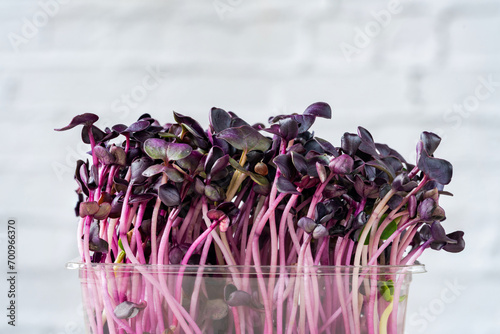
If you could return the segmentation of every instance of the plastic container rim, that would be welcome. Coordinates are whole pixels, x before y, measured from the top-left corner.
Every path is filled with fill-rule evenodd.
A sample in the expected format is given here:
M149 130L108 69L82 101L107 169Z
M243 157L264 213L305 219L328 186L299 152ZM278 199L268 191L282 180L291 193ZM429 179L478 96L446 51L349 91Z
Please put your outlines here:
M174 265L170 264L166 265L137 264L129 263L85 263L78 260L72 260L66 263L66 268L73 270L93 270L97 271L104 270L125 272L137 270L141 271L143 270L149 273L177 273L181 270L185 272L191 272L201 269L212 272L223 273L225 272L230 273L240 272L242 273L255 272L256 266L252 265ZM338 274L339 272L345 274L351 274L357 270L360 274L372 271L379 275L390 274L410 273L414 274L427 272L424 264L414 264L412 265L382 265L360 266L345 265L339 266L327 266L323 265L313 266L303 266L299 267L295 265L279 266L271 266L265 265L259 266L260 271L264 273L278 273L283 270L288 272L303 273L326 274Z

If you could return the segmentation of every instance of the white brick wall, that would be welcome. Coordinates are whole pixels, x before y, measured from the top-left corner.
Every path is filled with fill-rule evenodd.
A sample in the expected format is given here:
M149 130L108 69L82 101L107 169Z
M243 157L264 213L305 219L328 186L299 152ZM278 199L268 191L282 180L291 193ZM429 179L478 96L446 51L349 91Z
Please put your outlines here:
M449 160L455 165L454 179L449 188L456 196L445 201L448 229L465 229L467 250L459 255L429 252L422 259L430 272L415 278L408 314L407 333L493 334L499 331L500 308L497 303L500 256L497 243L500 237L500 223L496 207L500 201L498 167L500 160L500 108L500 2L485 0L402 1L399 5L393 1L274 1L217 0L213 1L137 1L3 0L0 4L0 157L0 220L15 217L19 220L20 295L19 327L13 330L0 321L0 333L82 333L77 273L64 270L64 262L76 256L74 205L72 169L76 154L83 154L78 132L56 133L51 129L64 125L75 114L90 111L101 115L101 125L133 122L142 112L149 112L164 122L170 120L172 110L191 115L206 125L208 112L212 105L233 110L251 122L266 120L269 115L287 112L300 112L312 102L322 100L331 103L335 119L315 125L317 134L338 144L343 131L354 132L359 125L369 128L376 140L392 145L408 158L412 158L415 144L422 130L438 131L445 138L437 154ZM157 69L159 84L143 97L132 98L134 106L124 109L123 94L133 95L151 70ZM440 295L449 283L456 280L465 287L452 303L440 303ZM8 38L24 32L25 43L19 44L17 52ZM345 55L345 44L357 47L349 62ZM47 7L52 15L45 15L42 4L59 3L58 7ZM478 77L494 81L489 91ZM388 23L377 31L376 17ZM0 284L0 296L5 291L3 279ZM35 32L26 22L36 23Z

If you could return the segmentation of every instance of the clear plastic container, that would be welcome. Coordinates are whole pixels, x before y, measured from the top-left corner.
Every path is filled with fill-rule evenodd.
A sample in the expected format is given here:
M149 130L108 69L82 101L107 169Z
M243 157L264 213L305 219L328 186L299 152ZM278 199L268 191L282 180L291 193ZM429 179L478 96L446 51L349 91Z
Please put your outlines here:
M177 333L336 333L403 334L405 317L410 282L413 274L425 272L424 265L402 266L370 266L362 267L338 266L299 267L295 266L274 267L264 266L189 266L169 265L161 266L122 264L86 264L70 261L67 268L78 269L81 282L87 333L148 333L152 334Z

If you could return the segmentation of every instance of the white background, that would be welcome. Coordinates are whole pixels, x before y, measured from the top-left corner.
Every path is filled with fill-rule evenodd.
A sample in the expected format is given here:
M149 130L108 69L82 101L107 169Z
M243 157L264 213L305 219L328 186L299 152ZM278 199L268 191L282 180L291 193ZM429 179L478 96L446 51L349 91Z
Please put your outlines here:
M72 172L75 160L85 156L85 148L79 144L79 130L57 133L52 129L65 126L74 115L85 112L99 113L102 127L135 121L139 115L147 111L162 122L172 121L172 110L193 116L206 126L210 108L215 106L234 111L250 122L265 122L270 115L302 111L311 103L322 100L331 104L334 113L332 121L319 121L315 126L316 134L339 146L342 133L355 131L359 124L370 130L376 141L389 144L411 161L416 143L422 130L435 131L444 138L436 155L454 163L454 178L448 189L456 195L441 202L449 218L443 223L449 232L460 228L466 232L467 249L459 255L429 250L421 259L429 272L415 277L409 300L407 333L491 334L500 332L500 245L499 196L500 130L500 2L483 0L365 1L257 1L243 0L189 1L135 1L1 0L0 5L0 175L0 266L5 273L5 233L8 216L18 220L18 327L6 327L6 281L2 273L0 279L0 333L83 333L78 273L64 269L65 262L77 256L74 182Z

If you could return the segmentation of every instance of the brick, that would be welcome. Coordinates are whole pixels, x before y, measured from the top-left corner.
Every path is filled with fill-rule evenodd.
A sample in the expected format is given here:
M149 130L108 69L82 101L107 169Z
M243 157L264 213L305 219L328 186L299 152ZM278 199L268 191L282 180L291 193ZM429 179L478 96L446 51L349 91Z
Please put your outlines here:
M500 82L500 72L490 72L484 69L480 71L453 71L449 70L426 73L422 78L420 86L422 103L428 105L445 109L452 108L454 104L462 104L476 96L477 92L476 90L478 86L485 87L482 81L487 80L490 76L495 83ZM493 86L491 93L484 88L480 88L479 92L480 96L484 96L478 107L496 105L500 102L500 87Z
M315 30L312 39L317 42L313 46L316 52L312 52L312 56L320 67L332 70L344 69L348 64L351 67L356 67L369 68L376 49L374 45L378 42L375 38L370 40L366 47L359 47L359 41L357 44L358 29L364 29L363 22L358 20L356 21L360 24L353 25L352 23L342 20L335 21L331 20L330 22L324 22L319 24L316 31Z
M439 48L439 41L437 38L433 19L428 17L413 17L409 18L398 18L391 20L386 29L386 33L380 37L383 42L384 51L382 56L386 64L391 67L406 66L415 66L432 67L436 59Z
M449 60L452 66L457 67L470 67L477 68L478 65L484 69L494 69L498 71L500 67L498 60L500 56L500 47L499 43L494 42L496 34L500 31L500 14L492 17L479 17L475 18L459 17L451 22L449 29Z
M167 81L152 94L148 102L152 106L162 106L163 114L160 112L158 118L162 118L164 122L171 120L171 110L190 115L206 126L208 123L208 114L211 107L216 106L227 110L231 110L235 112L250 123L257 122L262 122L262 115L266 115L269 111L266 107L269 94L269 85L264 78L220 78L216 80L209 76L191 76L187 77L175 78ZM268 120L266 116L264 120Z
M404 110L408 105L405 100L404 89L405 77L403 73L392 73L374 72L368 73L361 71L356 72L343 73L327 78L317 73L283 83L284 94L292 106L300 105L298 106L306 105L312 101L323 100L330 102L336 110L352 111L365 110L363 114L367 114L371 113L374 117L378 111L398 108Z

